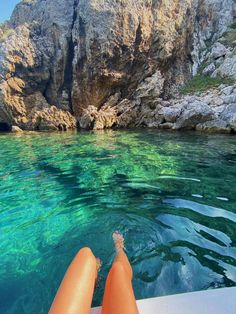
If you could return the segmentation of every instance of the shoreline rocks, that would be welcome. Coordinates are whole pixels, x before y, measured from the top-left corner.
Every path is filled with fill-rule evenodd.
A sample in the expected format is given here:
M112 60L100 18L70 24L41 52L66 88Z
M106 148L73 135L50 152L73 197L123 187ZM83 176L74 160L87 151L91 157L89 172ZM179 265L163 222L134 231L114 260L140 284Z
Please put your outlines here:
M90 110L86 109L80 120L88 122L81 126L82 128L103 129L112 127L117 128L144 127L178 130L196 130L204 132L229 133L236 132L236 84L231 86L222 85L221 87L196 95L188 95L167 101L159 100L155 108L151 108L147 105L137 104L128 100L123 100L112 107L102 108L98 111L94 106Z
M22 129L17 126L12 126L11 131L13 133L21 133L24 131Z
M16 7L9 22L0 28L0 95L0 121L4 130L16 125L25 130L67 130L79 128L88 129L143 127L178 130L191 129L211 130L229 128L231 133L235 131L234 110L225 108L236 103L235 85L225 87L224 93L220 88L206 94L178 97L178 90L190 80L200 67L204 65L203 74L207 76L236 79L236 67L234 33L224 34L236 16L235 1L207 0L168 0L164 1L156 0L103 0L33 0L20 2ZM234 116L229 118L228 110ZM229 39L233 40L228 44Z
M120 95L116 95L112 96L105 106L98 110L95 106L90 106L83 111L79 123L79 128L89 130L97 130L113 128L116 129L140 127L147 128L155 128L163 130L193 130L211 133L222 133L227 134L232 133L236 133L236 84L229 86L223 85L216 89L214 89L195 95L188 95L165 101L159 98L157 103L155 103L155 108L126 99L120 100ZM29 120L23 118L20 124L23 128L16 126L12 126L12 132L22 132L22 130L53 131L64 131L77 128L77 123L75 118L69 113L59 109L54 106L53 106L34 112Z

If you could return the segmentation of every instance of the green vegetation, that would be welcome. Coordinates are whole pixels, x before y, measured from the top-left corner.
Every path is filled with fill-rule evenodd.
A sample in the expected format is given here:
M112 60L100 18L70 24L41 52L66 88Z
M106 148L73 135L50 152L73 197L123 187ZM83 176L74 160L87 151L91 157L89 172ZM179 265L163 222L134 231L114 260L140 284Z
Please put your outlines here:
M233 84L236 82L232 79L228 78L219 78L221 77L213 78L202 74L203 70L211 63L209 62L204 62L199 66L198 73L198 74L189 81L185 86L181 88L180 93L180 94L185 95L191 93L203 92L209 89L213 88L217 88L219 85L224 84ZM231 24L229 29L224 33L219 41L226 46L235 47L236 45L236 20L233 20L235 21ZM211 51L212 43L210 40L206 43L207 49L206 47L207 52ZM235 51L233 51L231 56L235 55Z
M222 84L230 84L234 83L234 80L225 78L224 79L220 78L212 78L209 76L205 76L202 74L198 74L191 80L180 90L180 94L185 95L189 93L202 92L212 88L215 88Z
M220 40L221 43L225 45L227 45L231 47L235 47L236 43L236 20L234 20L227 31L225 32Z
M13 29L9 28L9 27L6 23L2 23L1 25L0 23L0 43L6 40L6 38L7 38L13 33Z
M231 29L236 29L236 20L234 20L230 26Z
M235 29L231 29L229 30L223 34L222 38L220 40L221 43L228 46L233 47L235 47L236 41L236 31Z

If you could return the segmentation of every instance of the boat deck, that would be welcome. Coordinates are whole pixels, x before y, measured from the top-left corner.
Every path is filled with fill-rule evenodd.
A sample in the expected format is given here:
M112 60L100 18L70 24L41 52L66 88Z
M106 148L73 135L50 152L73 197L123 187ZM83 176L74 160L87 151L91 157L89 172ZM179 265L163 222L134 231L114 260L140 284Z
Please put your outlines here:
M138 306L140 314L236 314L236 286L231 288L224 288L208 290L168 296L154 298L141 300L137 301ZM101 314L101 307L91 309L91 314Z

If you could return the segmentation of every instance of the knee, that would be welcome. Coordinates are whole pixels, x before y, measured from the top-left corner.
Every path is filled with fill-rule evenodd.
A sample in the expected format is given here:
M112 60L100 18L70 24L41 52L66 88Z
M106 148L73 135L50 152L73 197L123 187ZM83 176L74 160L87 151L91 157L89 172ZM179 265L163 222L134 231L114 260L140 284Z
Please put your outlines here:
M90 248L89 247L85 247L81 249L80 250L78 253L78 254L93 255L93 254Z
M125 265L121 262L119 261L115 261L112 266L112 270L111 268L113 275L117 275L121 277L126 277L124 278L131 280L132 282L132 268Z
M96 259L90 248L86 247L83 248L77 253L76 258L80 258L85 259L88 261L96 262Z
M117 262L114 262L112 266L112 270L111 268L113 274L116 275L122 276L125 275L125 270L122 264L122 262L121 264L118 260Z

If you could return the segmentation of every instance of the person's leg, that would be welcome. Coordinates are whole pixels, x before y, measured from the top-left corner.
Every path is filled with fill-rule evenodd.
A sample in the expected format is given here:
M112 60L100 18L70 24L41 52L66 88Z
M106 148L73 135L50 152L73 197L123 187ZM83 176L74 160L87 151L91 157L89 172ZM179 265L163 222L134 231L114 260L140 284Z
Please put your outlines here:
M116 251L116 256L114 262L121 262L125 270L130 278L130 280L132 280L133 272L132 273L132 268L127 257L127 256L124 251L124 239L122 235L120 233L116 232L114 233L113 234L113 239Z
M124 238L117 232L113 234L113 237L117 253L117 255L108 276L106 283L105 291L102 308L102 314L137 314L138 311L134 294L132 284L132 269L130 265L127 257L123 250L124 246Z
M49 312L51 314L89 314L91 306L96 278L97 278L97 262L95 257L89 248L82 248L78 253L70 265L67 271L59 288L55 298Z

